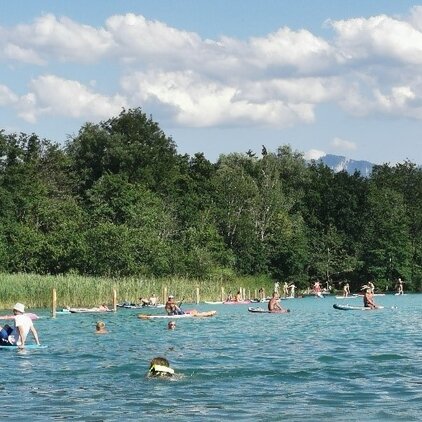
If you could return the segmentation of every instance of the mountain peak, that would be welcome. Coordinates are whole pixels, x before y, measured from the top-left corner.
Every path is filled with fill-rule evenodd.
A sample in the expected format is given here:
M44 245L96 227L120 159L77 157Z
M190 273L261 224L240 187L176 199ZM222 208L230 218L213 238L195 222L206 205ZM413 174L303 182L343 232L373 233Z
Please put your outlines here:
M361 175L365 177L369 177L372 171L374 164L370 162L362 160L355 160L347 158L343 156L340 156L329 154L321 157L316 162L321 162L331 169L335 172L345 171L350 174L352 174L356 171L359 171Z

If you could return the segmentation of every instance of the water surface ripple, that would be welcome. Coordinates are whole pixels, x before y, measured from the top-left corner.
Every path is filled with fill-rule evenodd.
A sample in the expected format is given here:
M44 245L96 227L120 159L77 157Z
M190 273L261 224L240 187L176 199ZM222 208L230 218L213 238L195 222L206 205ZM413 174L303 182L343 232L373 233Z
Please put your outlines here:
M422 295L409 295L398 297L392 295L376 298L386 309L373 312L338 311L332 308L335 298L316 299L312 297L286 301L282 304L292 310L288 315L251 314L247 312L247 305L198 305L201 310L217 309L218 314L215 318L178 320L175 332L166 330L166 320L143 321L136 318L137 310L120 310L115 314L101 315L110 332L101 336L93 334L98 315L79 314L61 315L51 320L46 309L37 312L45 317L36 322L42 342L49 345L48 349L17 351L0 350L3 361L0 402L2 413L1 420L56 421L132 421L143 420L172 421L271 420L308 421L419 421L422 408L422 360L421 317ZM149 360L160 355L167 357L179 375L169 380L145 378Z

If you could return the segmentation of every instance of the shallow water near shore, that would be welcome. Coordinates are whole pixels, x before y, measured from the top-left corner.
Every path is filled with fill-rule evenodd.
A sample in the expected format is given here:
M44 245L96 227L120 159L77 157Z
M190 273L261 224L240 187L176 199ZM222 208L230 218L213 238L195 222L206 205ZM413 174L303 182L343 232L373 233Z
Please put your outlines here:
M178 319L175 331L167 330L167 320L139 320L137 314L149 311L118 309L117 313L59 315L53 320L47 310L35 310L42 318L35 322L42 343L48 345L47 349L16 351L0 351L3 366L0 390L1 420L22 420L35 421L58 420L92 421L183 420L222 420L357 421L419 421L422 408L422 322L421 318L422 294L400 296L389 295L375 298L385 309L374 311L341 311L333 309L332 304L343 302L331 297L320 299L312 297L282 301L282 305L291 309L289 314L255 314L247 312L248 305L184 305L185 309L218 310L216 317ZM178 374L172 379L147 379L148 362L155 356L165 356ZM105 321L109 333L105 335L94 334L97 319ZM150 313L164 313L161 308ZM355 305L359 299L348 302Z

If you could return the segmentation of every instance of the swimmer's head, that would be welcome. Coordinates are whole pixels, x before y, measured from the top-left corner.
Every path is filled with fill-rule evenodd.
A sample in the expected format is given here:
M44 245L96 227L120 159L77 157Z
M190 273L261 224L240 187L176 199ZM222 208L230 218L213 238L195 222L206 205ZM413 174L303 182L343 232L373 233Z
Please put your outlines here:
M170 377L174 375L174 371L170 366L169 361L165 358L161 357L157 357L153 359L152 359L150 363L150 367L148 372L148 376L156 377L160 377L162 376L166 377Z
M96 330L99 331L104 331L105 329L105 323L102 321L98 321L96 324Z

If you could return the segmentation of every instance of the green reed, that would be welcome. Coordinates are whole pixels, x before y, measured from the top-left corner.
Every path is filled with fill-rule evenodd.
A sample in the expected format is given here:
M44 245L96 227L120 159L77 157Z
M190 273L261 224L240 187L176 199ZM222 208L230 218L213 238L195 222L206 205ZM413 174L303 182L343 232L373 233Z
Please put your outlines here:
M186 303L195 303L197 298L197 289L199 289L199 298L201 302L205 300L216 301L222 299L222 288L226 296L230 291L233 295L241 288L245 289L246 296L253 298L260 287L265 287L266 293L271 294L272 282L269 278L258 278L249 277L233 279L229 281L217 277L207 280L198 280L180 277L158 278L130 277L126 278L86 277L73 274L62 276L50 276L23 273L19 274L0 274L0 309L9 309L17 302L22 302L29 308L47 308L52 306L52 289L56 289L58 309L65 306L76 307L90 307L105 303L111 306L113 298L113 288L117 292L117 302L129 301L139 303L139 297L149 297L154 293L163 303L165 293L174 295L177 300L182 300Z

